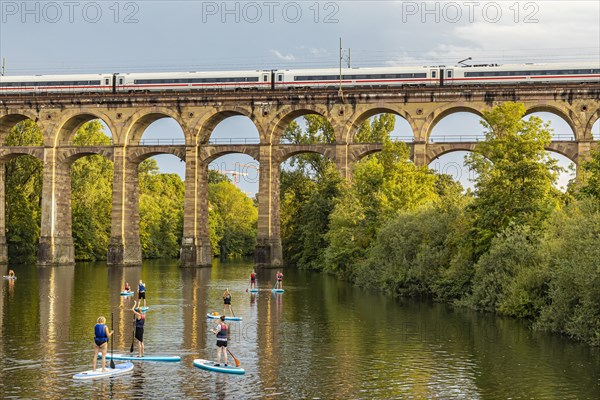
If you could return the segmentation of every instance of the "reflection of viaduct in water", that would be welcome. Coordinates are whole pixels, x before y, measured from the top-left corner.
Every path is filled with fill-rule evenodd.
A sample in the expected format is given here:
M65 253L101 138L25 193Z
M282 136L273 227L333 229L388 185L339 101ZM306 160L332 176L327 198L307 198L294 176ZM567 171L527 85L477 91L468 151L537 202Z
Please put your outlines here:
M379 113L393 113L406 119L413 131L414 140L410 145L412 160L419 165L426 165L433 159L451 151L473 149L474 143L427 143L432 129L443 118L458 111L479 114L504 101L519 101L525 103L528 114L543 111L557 114L569 124L574 133L575 141L552 143L551 149L571 159L575 164L589 153L592 143L592 127L600 116L600 84L583 84L464 87L410 88L388 90L364 88L346 92L344 99L338 96L337 91L212 93L93 94L1 97L0 140L4 145L8 130L25 118L35 121L44 134L44 147L16 147L0 146L0 163L25 154L41 159L44 165L41 232L38 260L41 265L74 263L74 253L71 222L70 167L77 158L98 153L114 162L111 238L107 261L112 265L141 264L138 199L138 164L145 159L158 154L173 154L186 162L183 240L181 250L181 264L188 266L210 265L212 259L208 225L207 167L212 161L225 154L240 153L253 157L259 164L259 216L257 234L256 263L260 265L280 265L282 261L279 212L279 175L281 163L293 155L309 152L321 154L334 160L342 176L349 178L352 165L363 157L381 149L381 144L354 143L354 135L361 122ZM280 139L285 128L293 119L306 114L320 114L330 122L335 132L335 143L306 145L283 144ZM208 143L213 129L223 120L234 115L246 116L257 126L260 142L255 145L213 145ZM169 117L178 122L185 134L185 144L144 146L140 141L145 129L156 120ZM92 119L101 119L111 130L113 142L111 146L72 146L72 140L78 128ZM4 205L4 185L0 183L0 262L7 263ZM0 168L0 182L4 181L4 169Z

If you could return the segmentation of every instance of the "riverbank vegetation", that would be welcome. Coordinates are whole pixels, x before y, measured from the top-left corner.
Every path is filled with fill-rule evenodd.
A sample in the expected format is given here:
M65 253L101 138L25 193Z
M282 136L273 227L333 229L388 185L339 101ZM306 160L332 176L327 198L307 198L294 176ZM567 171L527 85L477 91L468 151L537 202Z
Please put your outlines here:
M437 300L528 320L534 329L557 332L594 345L600 345L600 248L597 244L600 236L600 153L596 152L583 166L587 178L571 184L566 194L553 187L560 169L545 150L551 139L551 129L535 116L524 119L524 105L507 102L484 114L482 123L486 131L486 139L465 161L475 173L474 190L465 191L448 177L411 163L407 146L386 139L394 127L394 116L384 114L363 124L356 133L359 137L366 132L384 140L383 152L364 158L354 166L351 183L344 182L330 170L330 161L320 160L329 168L316 168L308 173L296 170L282 173L282 228L285 259L298 267L328 272L366 288L380 290L399 296L426 296ZM307 132L306 137L314 136L314 132Z

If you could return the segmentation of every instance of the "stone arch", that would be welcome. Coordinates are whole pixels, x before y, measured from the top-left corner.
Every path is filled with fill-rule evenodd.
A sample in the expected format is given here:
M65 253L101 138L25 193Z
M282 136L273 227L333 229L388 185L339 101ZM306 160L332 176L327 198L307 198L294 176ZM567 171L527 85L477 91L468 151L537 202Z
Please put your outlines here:
M207 165L220 157L232 154L241 154L246 155L252 158L257 161L259 161L259 151L258 147L251 147L231 145L232 146L207 146L202 148L202 152L200 156L200 162Z
M483 119L483 110L468 104L448 104L437 109L432 112L426 117L426 121L420 133L421 136L424 140L429 141L433 128L443 119L448 116L455 113L463 112L475 114Z
M569 143L561 142L554 142L549 145L545 150L559 154L569 159L572 163L577 163L578 153L578 148L576 142Z
M279 149L275 155L274 160L278 165L284 163L292 157L301 154L311 153L314 154L318 154L328 159L333 162L335 162L335 149L328 147L323 147L312 145L308 146L295 146L291 149Z
M11 129L19 123L28 119L34 122L41 129L43 134L44 128L40 125L38 115L34 113L27 110L23 110L18 112L4 115L0 116L0 145L4 146L8 135Z
M164 118L170 118L176 121L179 126L183 131L186 144L188 143L192 143L188 130L182 119L181 114L170 108L166 107L157 107L150 109L143 109L135 113L130 117L128 119L127 126L124 130L124 137L119 137L119 143L127 145L138 145L146 129L153 123Z
M564 120L571 129L575 140L579 140L584 138L579 138L580 135L575 119L571 118L571 111L565 107L561 107L553 105L545 104L537 104L539 105L528 106L525 113L524 118L534 113L545 112L553 114L559 117Z
M589 138L595 140L600 140L600 106L596 111L589 119L587 122L587 125L585 130L587 138L589 134ZM594 128L597 127L599 136L597 137L593 137Z
M50 144L54 147L70 145L78 129L86 123L96 119L101 120L109 128L111 135L114 135L116 131L112 119L105 113L99 110L94 110L90 112L81 112L77 111L71 112L66 112L57 125L57 129L53 132L48 133L56 135L51 138L52 143Z
M209 143L208 142L214 130L221 122L230 117L237 116L242 116L246 117L252 121L259 133L259 139L261 130L260 126L257 122L253 111L247 108L234 106L216 110L203 116L194 126L192 129L193 133L193 141L189 142L196 145Z
M112 148L101 148L103 147L96 148L86 147L84 148L72 148L66 149L61 151L60 155L57 159L58 162L64 162L69 165L73 164L77 160L86 156L95 155L100 155L112 162L114 161L114 153Z
M356 132L362 123L366 120L378 114L390 113L401 117L407 121L412 130L413 138L417 138L418 131L417 124L409 113L401 107L396 107L392 105L387 106L378 106L367 109L361 112L355 117L348 121L344 130L342 141L348 143L353 143Z
M43 149L38 148L34 147L28 147L22 146L24 147L5 148L0 151L0 163L6 162L16 158L22 156L30 155L43 162L44 158L44 153Z
M268 128L267 137L262 138L263 143L280 144L281 142L281 136L286 127L293 121L301 116L315 114L325 118L335 129L335 125L331 119L331 117L325 105L321 105L303 104L304 105L289 106L284 108L271 118L272 122Z
M168 155L172 155L178 157L180 160L185 162L186 158L185 148L181 147L162 147L158 148L151 146L141 146L134 149L129 148L127 155L128 160L134 164L138 164L145 160L154 156L167 154Z

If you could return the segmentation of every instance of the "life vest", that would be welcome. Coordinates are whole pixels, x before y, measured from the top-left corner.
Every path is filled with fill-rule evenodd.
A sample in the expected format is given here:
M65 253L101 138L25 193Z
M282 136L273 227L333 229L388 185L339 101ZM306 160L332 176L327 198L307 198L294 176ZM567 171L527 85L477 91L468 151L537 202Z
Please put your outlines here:
M136 319L136 328L142 328L144 327L145 319L145 315L143 314L141 314L141 318L140 319Z
M251 279L251 280L255 280L255 273L251 273L251 277L250 275Z
M220 331L217 332L217 339L219 340L226 341L227 339L227 326L225 323L221 323L220 326Z
M103 343L108 342L109 338L106 334L106 325L104 324L96 324L95 327L94 332L95 330L95 336L94 340L98 342Z
M138 291L139 292L145 292L145 285L141 284L139 284Z

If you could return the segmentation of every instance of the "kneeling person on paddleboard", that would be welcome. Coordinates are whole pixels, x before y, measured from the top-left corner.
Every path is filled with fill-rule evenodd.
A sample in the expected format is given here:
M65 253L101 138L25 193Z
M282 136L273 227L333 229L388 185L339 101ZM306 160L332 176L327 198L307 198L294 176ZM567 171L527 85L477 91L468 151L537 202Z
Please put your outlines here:
M98 354L100 351L102 354L102 372L106 372L106 355L108 348L108 342L114 331L109 331L106 325L106 321L105 317L101 316L97 320L94 330L95 335L94 340L95 344L94 349L93 370L95 371L96 369Z
M216 334L217 340L217 361L216 366L220 366L221 354L222 353L224 358L225 366L227 366L228 359L227 356L227 336L228 326L225 322L225 316L221 314L220 318L221 322L217 325L216 329L210 330Z
M135 300L133 305L132 310L135 316L135 338L138 343L138 356L143 358L144 354L144 346L143 339L145 319L145 315L141 312L140 308L136 307L136 303ZM140 306L140 304L137 305Z

